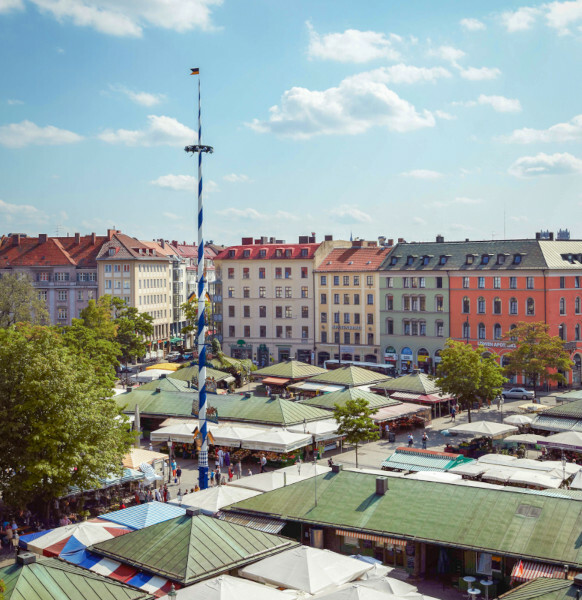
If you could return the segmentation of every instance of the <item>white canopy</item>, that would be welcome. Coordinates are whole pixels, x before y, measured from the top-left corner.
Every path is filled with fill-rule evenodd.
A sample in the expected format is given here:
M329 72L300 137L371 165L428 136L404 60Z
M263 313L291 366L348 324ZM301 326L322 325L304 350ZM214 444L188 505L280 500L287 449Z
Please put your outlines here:
M556 467L547 463L550 461L541 461L529 459L522 458L517 460L511 465L523 469L532 469L537 471L546 472L554 471Z
M524 415L515 414L517 415L511 415L503 419L503 422L507 424L519 426L528 425L532 423L533 419Z
M570 485L570 489L581 490L582 490L582 471L579 471L575 476L572 481Z
M173 373L175 371L163 369L151 369L132 375L131 375L130 379L138 383L147 383L151 381L159 379L161 375L168 375Z
M477 477L485 472L487 466L476 461L472 463L461 464L450 469L447 472L457 474L464 476L471 477Z
M368 582L359 582L346 585L340 588L321 595L316 596L318 600L401 600L400 598L393 595L387 594L384 592L365 585Z
M419 471L406 476L407 479L413 479L425 481L440 482L447 483L455 481L462 480L462 475L460 474L447 472L427 471Z
M558 489L563 481L563 477L553 473L545 473L529 469L516 469L509 479L509 483L530 485L547 489Z
M290 389L294 389L300 391L311 391L332 392L344 390L346 386L322 383L317 383L304 381L299 383L288 386Z
M312 443L312 437L310 434L298 433L293 433L284 429L278 430L265 430L254 435L242 441L242 448L275 452L282 453L289 452L296 449L304 447Z
M303 424L299 424L288 428L290 432L311 434L316 436L316 440L320 438L328 438L333 437L336 433L338 425L337 421L334 419L326 419L324 420L316 421Z
M170 501L169 503L186 508L192 508L201 510L204 514L214 514L224 507L234 503L242 501L260 494L258 491L241 488L228 485L222 485L191 493L183 496L181 502L177 498Z
M270 431L270 428L238 426L227 424L224 425L209 427L214 440L214 445L234 447L233 446L239 447L242 441L251 438L256 435L263 434L268 431Z
M506 483L515 472L515 470L509 467L497 466L490 465L482 475L482 480L490 480L498 482Z
M582 466L575 463L567 462L565 466L565 470L568 477L579 472L582 468ZM549 467L552 466L556 470L563 473L564 468L561 461L544 461L544 464Z
M488 454L481 456L478 460L479 463L490 465L507 465L513 463L517 460L517 457L508 455L498 454Z
M395 568L386 566L380 563L374 563L371 569L362 575L358 581L364 581L370 579L380 579L385 577Z
M182 423L160 428L150 433L150 441L172 441L184 443L193 443L194 439L193 431L198 428L196 423Z
M330 472L332 468L316 463L315 465L311 462L305 462L301 463L300 474L302 478L309 478L318 475ZM285 472L295 474L299 472L296 464L276 470L280 473Z
M238 572L245 578L282 587L301 590L313 594L342 585L359 577L371 569L373 565L326 550L322 550L306 546L301 546L277 554L245 567Z
M569 431L548 436L549 437L538 437L538 444L551 448L582 451L582 433L571 431Z
M226 574L177 590L176 595L177 600L292 600L292 598L287 594L274 588L240 578L231 576ZM169 596L165 595L161 600L169 600Z
M513 435L504 438L503 442L512 442L516 443L533 445L537 445L539 436L532 434L519 434Z
M489 421L477 421L479 422L468 423L449 428L449 431L454 431L461 434L472 435L476 437L502 437L506 435L519 432L516 426L501 424Z
M417 587L398 579L387 577L381 577L383 578L367 580L367 581L361 583L366 587L372 588L383 593L404 597L402 596L410 597L407 595L418 592Z
M312 463L301 463L299 470L297 466L292 466L284 469L262 473L235 480L228 485L232 486L255 490L261 492L267 492L313 477L315 473ZM317 474L329 472L331 468L318 465Z

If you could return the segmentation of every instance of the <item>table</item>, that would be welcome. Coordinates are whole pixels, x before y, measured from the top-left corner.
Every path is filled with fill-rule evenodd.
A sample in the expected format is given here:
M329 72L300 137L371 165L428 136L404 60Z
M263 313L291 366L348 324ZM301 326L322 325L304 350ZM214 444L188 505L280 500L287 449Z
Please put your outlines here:
M493 585L494 582L491 580L481 580L480 583L482 585L485 587L485 596L486 600L488 600L488 587L492 585Z

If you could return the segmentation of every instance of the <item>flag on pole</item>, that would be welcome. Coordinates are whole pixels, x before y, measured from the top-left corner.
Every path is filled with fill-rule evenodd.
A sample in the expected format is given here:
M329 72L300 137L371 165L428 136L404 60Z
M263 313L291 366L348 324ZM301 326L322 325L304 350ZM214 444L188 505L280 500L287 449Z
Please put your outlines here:
M199 68L191 68L191 75L199 75Z

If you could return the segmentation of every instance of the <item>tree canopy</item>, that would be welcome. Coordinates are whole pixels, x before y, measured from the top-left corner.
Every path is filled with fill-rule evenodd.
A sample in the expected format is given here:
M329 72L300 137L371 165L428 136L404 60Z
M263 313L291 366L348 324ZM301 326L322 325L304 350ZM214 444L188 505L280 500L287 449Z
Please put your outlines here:
M523 373L533 381L534 391L538 383L545 383L550 381L559 382L566 382L566 377L558 371L569 371L573 364L564 346L564 342L559 336L549 336L549 325L542 322L521 322L505 335L505 339L516 342L517 348L506 354L507 363L504 371L509 375Z
M488 352L482 345L476 348L462 342L449 339L441 353L441 361L438 367L436 382L443 392L450 394L456 398L461 408L468 410L468 419L471 423L471 406L476 400L481 404L492 401L502 391L502 387L506 379L503 375L502 369L491 356L482 356Z
M71 486L89 489L98 485L98 478L121 472L121 460L131 445L133 437L115 402L111 398L111 389L104 378L99 376L92 360L67 346L66 340L53 328L27 325L0 331L0 489L4 501L9 505L21 508L27 506L48 516L53 500L67 493Z
M370 408L368 400L362 399L350 399L342 406L336 404L333 414L338 424L337 433L346 437L346 441L355 447L356 457L356 468L358 468L358 448L361 443L365 441L373 441L379 439L379 431L378 427L371 418L374 411Z
M17 274L5 274L0 277L0 328L6 328L14 325L20 322L26 322L36 324L49 324L49 315L44 301L39 299L38 292L34 287L30 278L21 273Z

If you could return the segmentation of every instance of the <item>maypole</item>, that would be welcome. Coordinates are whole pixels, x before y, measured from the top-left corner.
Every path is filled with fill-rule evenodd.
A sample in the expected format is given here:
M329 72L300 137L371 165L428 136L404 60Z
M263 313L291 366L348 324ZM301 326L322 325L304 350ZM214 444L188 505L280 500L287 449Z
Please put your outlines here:
M198 291L198 310L197 314L198 332L197 340L199 373L198 378L198 403L196 407L196 398L193 402L192 415L198 415L200 432L202 440L198 463L200 489L208 489L208 447L206 409L206 351L205 338L206 334L205 313L205 303L207 292L204 271L203 208L202 192L203 188L202 171L202 152L213 153L213 147L201 145L201 98L199 68L193 68L190 75L198 75L198 144L185 147L186 152L198 153L198 258L197 273Z

